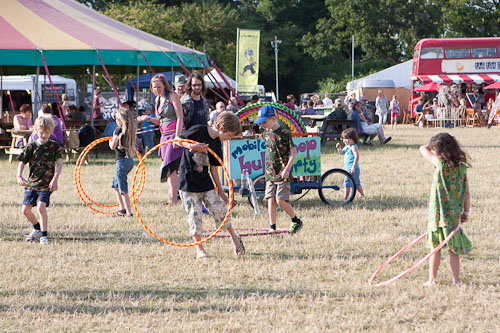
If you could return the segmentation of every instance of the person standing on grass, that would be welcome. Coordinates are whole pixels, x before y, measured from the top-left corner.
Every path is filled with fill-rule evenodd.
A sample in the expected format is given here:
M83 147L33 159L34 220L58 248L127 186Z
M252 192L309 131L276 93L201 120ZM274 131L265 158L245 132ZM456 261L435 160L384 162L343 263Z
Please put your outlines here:
M186 95L183 96L181 100L183 111L186 130L195 125L202 125L206 126L208 122L209 112L209 105L207 100L202 95L206 90L205 82L202 76L198 73L192 73L189 77L186 84Z
M359 162L359 155L358 144L359 140L355 128L347 128L341 133L341 137L345 146L342 150L340 142L336 144L337 151L342 155L346 155L344 157L345 168L352 176L356 189L360 195L360 199L364 197L364 193L361 185L359 177L360 173ZM349 196L352 185L346 176L344 180L344 186L345 190L344 197L346 201Z
M292 141L292 137L290 131L281 127L278 121L276 109L270 105L265 105L260 109L256 124L261 124L266 130L263 134L267 151L267 156L265 174L266 184L265 197L268 201L268 211L271 231L276 231L277 206L279 205L291 218L292 224L289 233L297 233L303 226L303 222L296 216L293 207L289 204L290 190L290 183L292 179L291 169L294 161L297 155L297 150Z
M116 121L118 126L115 130L112 138L109 142L109 148L115 151L116 161L116 172L111 187L115 190L117 197L120 209L116 214L118 216L132 216L130 201L128 194L128 189L127 176L132 169L134 164L133 158L136 142L136 126L134 116L129 108L120 108L116 115Z
M399 102L396 95L393 95L393 97L390 103L390 109L389 107L391 114L391 128L395 129L397 124L397 118L399 114Z
M30 241L40 236L40 245L47 245L49 242L47 236L47 231L48 217L46 209L50 203L50 197L52 193L58 189L58 181L62 168L62 150L60 145L55 141L50 138L55 126L53 118L49 115L37 118L34 127L38 137L34 142L29 143L18 157L19 163L17 174L17 181L19 185L25 187L25 193L23 202L22 211L28 220L33 226L33 230L27 235L26 240ZM22 175L23 171L26 164L29 164L30 168L28 181ZM32 209L36 204L40 219L40 222L37 221Z
M469 164L467 160L467 155L462 149L454 137L447 133L439 133L431 138L429 144L419 148L422 155L436 167L430 197L427 230L427 246L431 251L443 241L456 227L460 221L463 223L467 222L470 215L470 197L467 176L467 168ZM472 247L470 241L460 228L444 247L448 249L454 285L459 285L460 254L468 254ZM440 265L441 250L430 257L429 272L429 280L423 285L428 286L435 284L438 270Z
M241 133L241 124L239 119L234 113L227 111L219 114L213 126L209 128L205 125L195 125L178 136L183 139L190 139L198 142L197 144L182 142L174 144L184 148L179 171L179 186L181 199L184 211L189 227L189 233L196 243L201 240L202 224L202 204L206 206L214 218L215 228L219 227L226 214L229 199L223 190L218 172L219 162L206 148L212 149L218 156L222 158L222 141L229 140ZM242 239L236 234L228 219L224 227L229 233L235 249L235 255L240 256L246 254ZM195 246L197 260L208 258L203 245L199 244Z
M379 89L375 104L376 108L376 113L379 117L379 124L382 126L387 122L388 110L389 103L387 97L384 95L383 90Z
M173 139L183 131L184 125L183 111L180 99L176 92L173 91L163 74L157 74L151 79L150 88L157 97L155 103L155 112L157 118L146 115L141 116L136 120L141 121L149 121L160 126L161 137L160 142L162 143ZM162 205L175 205L178 201L178 176L177 171L179 167L182 150L174 147L172 143L161 146L158 150L158 154L162 159L160 182L167 182L169 193L169 201L162 202Z

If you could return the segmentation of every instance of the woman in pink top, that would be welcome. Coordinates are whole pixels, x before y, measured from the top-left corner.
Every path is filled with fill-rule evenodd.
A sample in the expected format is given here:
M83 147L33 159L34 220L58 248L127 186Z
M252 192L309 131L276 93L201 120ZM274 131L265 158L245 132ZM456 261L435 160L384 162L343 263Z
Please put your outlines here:
M20 114L14 116L13 122L14 128L14 129L19 130L27 130L31 128L33 124L32 123L32 109L30 105L28 104L24 104L20 106L19 112ZM16 147L18 148L22 148L24 147L24 143L22 138L18 138L16 141ZM26 137L29 138L29 135Z

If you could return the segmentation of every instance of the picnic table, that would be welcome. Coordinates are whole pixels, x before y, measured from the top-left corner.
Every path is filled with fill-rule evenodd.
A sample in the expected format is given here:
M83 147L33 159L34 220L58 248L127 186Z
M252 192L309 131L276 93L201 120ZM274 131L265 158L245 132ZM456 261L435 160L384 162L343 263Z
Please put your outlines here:
M23 142L23 146L27 145L28 141L27 137L29 137L33 131L29 129L27 130L7 129L7 133L11 133L12 138L11 139L11 144L9 147L5 147L5 153L9 155L9 163L12 163L13 155L19 155L23 152L23 148L17 148L16 146L16 142L18 138L22 138Z
M318 131L321 141L321 145L324 146L329 139L340 140L342 131L350 127L354 127L354 123L352 120L342 119L328 119L328 117L324 115L301 115L302 120L311 120L311 127L316 127L318 122L322 122L320 127Z

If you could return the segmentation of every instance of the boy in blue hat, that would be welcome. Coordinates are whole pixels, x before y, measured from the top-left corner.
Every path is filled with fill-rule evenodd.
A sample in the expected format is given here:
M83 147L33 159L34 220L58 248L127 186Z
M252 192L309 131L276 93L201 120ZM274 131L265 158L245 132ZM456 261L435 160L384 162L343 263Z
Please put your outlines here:
M276 231L276 218L278 205L289 215L292 221L292 225L289 231L291 233L296 233L302 228L303 224L301 220L296 216L294 210L289 201L290 194L291 170L293 163L297 155L297 150L292 141L291 132L287 129L280 127L277 116L277 111L272 105L267 105L260 108L256 124L261 124L266 130L263 134L267 150L267 156L265 174L266 183L265 198L268 199L268 206L270 225L271 231Z

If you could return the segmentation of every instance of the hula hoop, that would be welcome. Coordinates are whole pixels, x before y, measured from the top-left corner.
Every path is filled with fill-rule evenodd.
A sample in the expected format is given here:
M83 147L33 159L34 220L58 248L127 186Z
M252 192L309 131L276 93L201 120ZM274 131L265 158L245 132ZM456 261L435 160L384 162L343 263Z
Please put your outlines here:
M306 132L306 128L303 122L299 116L292 110L285 106L280 104L268 102L260 102L262 103L257 103L247 106L236 112L236 116L240 117L240 120L244 120L251 116L255 116L258 112L261 107L266 105L270 105L276 108L278 112L277 117L286 123L287 125L293 132L304 133Z
M275 231L270 231L270 229L268 228L235 228L236 231L255 231L257 232L245 233L241 233L237 234L241 237L254 236L277 235L276 234L288 233L288 230L283 228L279 228ZM218 234L214 237L224 238L225 237L230 237L230 235L224 234ZM203 234L203 236L206 236L210 234L208 234Z
M408 269L388 280L379 283L374 285L376 287L384 286L399 279L412 271L429 259L433 255L443 247L454 235L459 229L461 225L461 220L456 228L452 232L452 233L445 238L436 248L415 264ZM381 270L409 248L421 240L426 237L426 232L404 247L382 264L382 266L374 272L368 281L371 286L372 282Z
M103 142L111 140L111 137L104 137L99 139L95 140L87 146L84 149L79 156L76 163L74 177L76 189L79 196L86 206L98 213L109 215L115 214L117 212L105 212L100 210L93 207L89 202L101 207L117 207L119 204L115 204L107 205L101 204L91 199L85 192L81 183L81 179L80 175L83 162L88 154L94 147ZM138 185L140 189L137 197L131 196L129 198L133 201L137 200L140 196L144 187L145 181L145 170L144 165L141 169L141 179ZM136 149L135 151L140 160L141 156L140 154ZM82 197L84 196L87 200Z
M141 224L148 233L160 241L166 244L179 247L189 247L202 244L211 239L218 233L221 231L229 218L233 203L233 187L232 182L228 178L229 193L229 198L228 209L224 218L220 226L209 236L199 241L191 243L177 243L168 241L157 235L145 224L139 212L135 201L132 202L134 209ZM196 144L200 142L188 139L173 139L158 144L151 149L142 157L134 174L133 183L132 187L133 191L132 196L135 197L136 190L135 187L136 178L139 171L139 167L143 166L145 159L154 151L162 146L170 143L181 142ZM207 146L206 150L212 154L222 166L224 171L224 177L229 178L229 174L223 162L217 154Z

